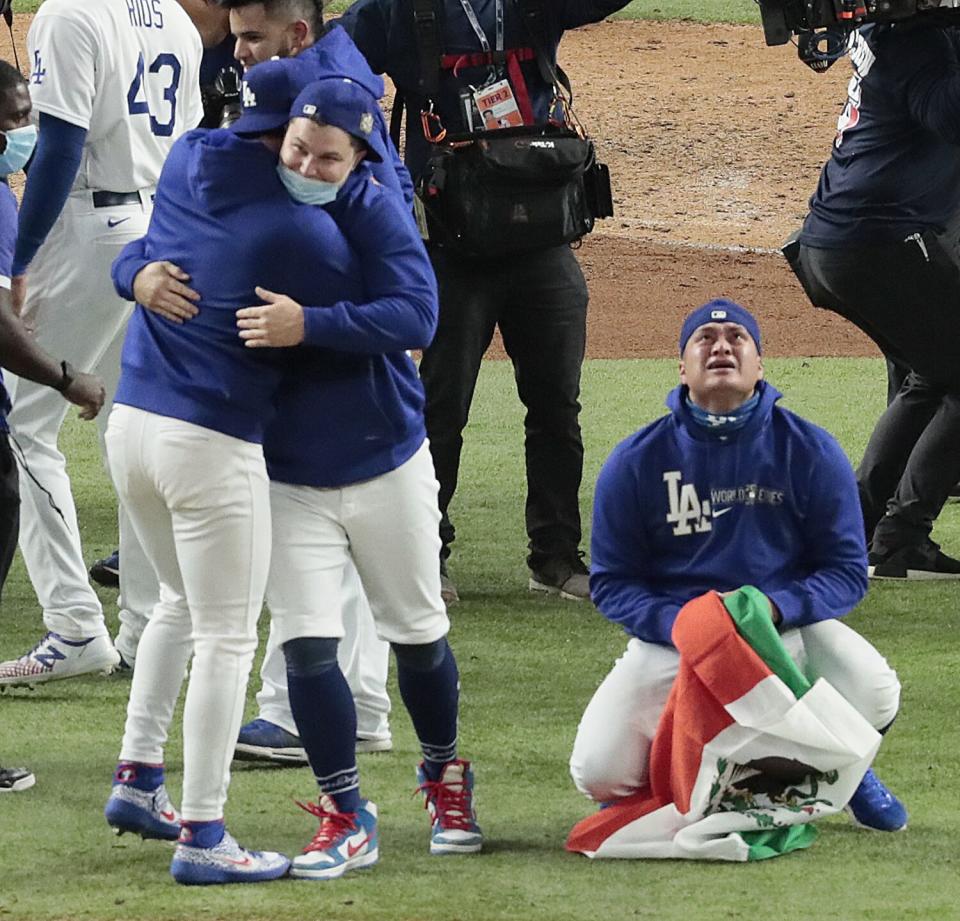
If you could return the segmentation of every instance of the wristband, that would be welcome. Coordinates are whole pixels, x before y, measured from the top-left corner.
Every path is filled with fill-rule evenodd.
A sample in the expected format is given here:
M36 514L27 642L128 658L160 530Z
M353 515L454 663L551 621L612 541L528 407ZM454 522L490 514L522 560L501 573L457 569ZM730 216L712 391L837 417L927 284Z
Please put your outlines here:
M53 385L56 390L62 394L66 392L76 377L76 371L68 361L64 360L60 362L61 376L60 380L57 384Z

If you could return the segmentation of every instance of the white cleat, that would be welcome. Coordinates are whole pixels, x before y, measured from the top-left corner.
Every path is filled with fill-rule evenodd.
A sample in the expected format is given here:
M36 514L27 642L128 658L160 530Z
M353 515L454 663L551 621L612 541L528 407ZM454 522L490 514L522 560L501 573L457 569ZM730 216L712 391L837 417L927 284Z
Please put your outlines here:
M107 635L80 640L67 639L53 632L48 632L34 648L19 658L0 663L0 689L22 686L31 687L40 683L95 673L107 675L113 672L120 663L120 657Z

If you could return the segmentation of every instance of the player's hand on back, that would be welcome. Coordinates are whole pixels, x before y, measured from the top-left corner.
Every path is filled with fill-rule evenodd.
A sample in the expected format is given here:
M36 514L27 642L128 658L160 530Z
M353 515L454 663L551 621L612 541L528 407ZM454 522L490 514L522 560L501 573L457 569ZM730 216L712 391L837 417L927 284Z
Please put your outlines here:
M288 296L257 287L255 291L258 297L267 302L265 305L242 308L236 312L239 334L247 347L286 347L298 345L303 341L305 333L303 309L301 305Z
M177 324L196 316L199 310L195 303L201 295L186 284L191 277L176 265L168 261L159 261L147 264L136 276L133 286L134 295L138 303L147 309Z
M80 407L79 417L84 420L92 420L98 415L104 403L106 394L102 379L98 376L86 373L78 373L64 392L64 397L70 402Z

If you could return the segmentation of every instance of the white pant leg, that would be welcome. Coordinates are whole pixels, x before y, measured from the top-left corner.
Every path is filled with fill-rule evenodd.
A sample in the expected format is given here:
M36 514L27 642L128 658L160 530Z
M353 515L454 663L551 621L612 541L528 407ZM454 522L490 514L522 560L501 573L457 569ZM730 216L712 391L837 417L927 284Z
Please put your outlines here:
M362 739L390 739L389 716L391 704L386 688L389 666L390 645L377 636L374 619L355 565L350 559L344 569L341 599L343 612L344 634L338 648L338 661L354 698L357 716L357 736Z
M129 478L139 477L151 484L170 512L169 522L152 523L130 504L132 520L148 552L154 544L150 529L172 529L178 567L190 615L194 656L184 710L184 771L182 813L186 820L207 821L222 818L229 778L229 766L242 718L247 680L257 642L256 624L262 605L270 554L270 514L268 482L261 447L195 425L125 407L117 407L118 430L128 436L114 440L112 426L108 434L112 467L125 494L132 492L121 485L125 463ZM165 593L167 562L153 559ZM157 633L151 620L143 637L148 641ZM114 455L126 459L115 465ZM140 675L140 661L134 675Z
M121 550L120 582L118 599L120 627L115 639L115 647L129 665L133 666L137 657L139 644L146 625L160 597L160 588L156 573L148 555L137 536L125 506L121 500L118 508L119 528L119 546Z
M821 677L828 681L875 729L882 730L892 722L898 712L901 686L896 673L871 643L839 620L830 620L799 628L796 632L802 637L804 658L794 655L809 680L813 681Z
M376 478L343 488L341 513L353 556L376 623L378 634L386 640L403 644L428 644L448 634L449 622L440 592L440 576L437 561L440 549L439 529L438 488L428 444L425 440L418 451L401 466Z
M145 413L132 413L120 406L112 415L106 439L112 477L118 493L135 512L128 523L142 534L150 557L161 574L160 599L141 638L138 661L132 681L120 758L145 763L162 763L170 724L188 663L193 651L191 619L177 559L171 513L152 478L142 465L138 453L141 444L145 444L145 429L150 417Z
M678 668L679 655L674 648L648 644L634 638L594 695L581 720L569 765L577 789L600 802L631 795L646 781L650 745ZM785 648L811 682L822 676L876 728L882 729L892 721L898 709L900 685L894 670L868 641L836 619L785 632L782 637Z
M70 195L61 215L29 269L24 318L35 327L38 343L56 359L66 359L83 372L96 368L113 340L121 334L132 306L114 293L109 268L123 245L145 233L149 217L147 205L136 204L113 209L93 209L89 192ZM57 391L23 379L7 383L15 404L8 419L28 467L63 515L51 506L48 496L25 474L21 475L21 517L20 548L43 611L46 628L75 639L107 634L101 606L89 582L80 542L76 511L64 458L57 446L58 435L69 406ZM107 226L107 216L121 214L126 220L113 230Z
M354 564L349 558L343 567L342 602L344 636L338 646L338 661L354 697L358 723L357 736L364 739L389 739L391 735L388 720L391 704L386 688L389 665L389 644L377 637L374 621ZM263 683L257 699L259 717L277 725L296 735L298 731L291 712L288 694L285 660L272 617L260 675Z
M593 696L580 721L570 761L571 775L578 790L600 803L635 793L647 781L650 746L679 667L680 657L674 648L649 643L633 638Z

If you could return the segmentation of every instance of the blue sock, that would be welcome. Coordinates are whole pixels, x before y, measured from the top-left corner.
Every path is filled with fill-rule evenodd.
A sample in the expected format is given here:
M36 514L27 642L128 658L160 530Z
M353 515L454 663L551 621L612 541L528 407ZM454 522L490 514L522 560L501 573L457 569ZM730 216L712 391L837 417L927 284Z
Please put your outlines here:
M180 835L177 843L200 848L210 848L216 846L223 839L225 831L224 819L204 821L182 821Z
M438 780L445 765L457 758L457 730L459 695L459 675L454 655L445 638L433 644L419 645L392 644L397 658L398 684L402 699L410 715L424 755L424 771L429 780Z
M127 785L139 790L148 791L154 790L164 783L164 769L162 764L146 764L129 761L119 761L114 774L113 783Z
M354 702L348 685L335 659L320 672L306 673L307 669L293 670L288 648L295 640L283 645L288 664L287 674L290 704L301 742L306 752L321 792L330 795L340 812L356 813L360 806L359 778L355 752L357 723Z

